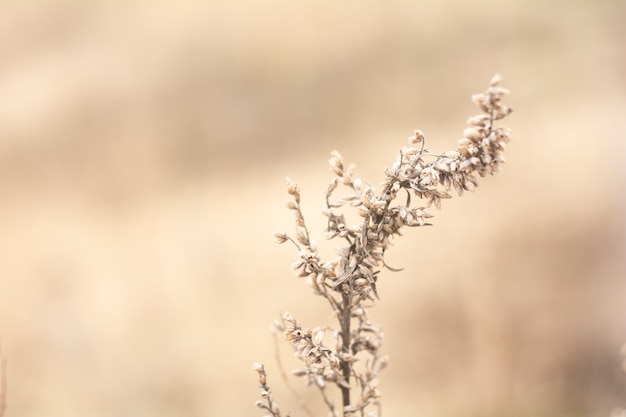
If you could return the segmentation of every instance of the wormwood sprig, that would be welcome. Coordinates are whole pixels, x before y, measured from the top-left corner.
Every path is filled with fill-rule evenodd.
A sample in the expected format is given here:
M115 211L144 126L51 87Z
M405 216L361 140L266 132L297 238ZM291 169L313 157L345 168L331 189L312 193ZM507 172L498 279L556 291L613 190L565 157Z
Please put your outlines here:
M270 412L272 417L281 417L282 415L280 409L278 405L271 396L271 392L269 387L267 383L267 376L263 364L259 363L253 363L253 369L257 372L259 380L259 386L261 389L261 396L262 400L257 400L256 405L260 408ZM285 417L289 417L288 413Z
M501 77L496 74L485 92L471 97L482 113L470 118L456 149L440 154L432 153L425 145L424 134L417 129L400 151L395 163L387 169L379 192L371 185L354 176L355 165L346 166L342 156L333 150L329 161L333 176L326 192L323 213L327 218L326 238L344 241L336 258L323 262L305 222L300 203L301 198L299 186L287 177L287 191L291 198L286 207L294 212L296 228L295 239L283 232L276 232L274 236L278 243L290 242L298 249L299 258L292 266L297 276L305 278L313 293L327 300L337 321L338 328L306 328L289 313L284 313L280 320L275 322L275 328L281 332L305 367L291 372L318 388L331 416L380 416L379 374L387 365L387 357L380 352L383 339L382 330L369 321L368 310L379 298L377 284L382 268L394 270L385 264L384 256L394 236L399 236L403 227L421 227L430 225L429 220L433 215L427 210L433 206L440 208L442 199L450 198L452 188L459 195L476 188L479 177L500 172L505 147L510 139L510 129L494 124L511 113L512 109L502 103L502 97L509 91L499 85ZM269 396L269 389L262 388L266 402L259 401L256 405L271 412L274 417L280 416L280 412ZM348 225L341 210L346 207L356 210L361 218L360 223ZM329 386L338 388L341 398L341 408L337 407L328 390ZM265 382L265 374L262 365L256 365L260 378ZM340 186L348 192L337 197L336 192Z

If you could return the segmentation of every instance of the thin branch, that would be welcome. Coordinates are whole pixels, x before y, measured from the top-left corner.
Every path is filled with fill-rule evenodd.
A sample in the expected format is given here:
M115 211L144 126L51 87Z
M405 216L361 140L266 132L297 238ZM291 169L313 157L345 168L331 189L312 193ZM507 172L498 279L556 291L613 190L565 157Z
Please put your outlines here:
M287 388L296 399L297 399L300 406L310 417L315 417L314 413L310 410L306 404L306 401L302 398L298 392L291 384L288 378L288 376L284 368L280 355L278 343L278 339L275 332L273 333L274 347L274 354L277 366L281 375L282 380Z

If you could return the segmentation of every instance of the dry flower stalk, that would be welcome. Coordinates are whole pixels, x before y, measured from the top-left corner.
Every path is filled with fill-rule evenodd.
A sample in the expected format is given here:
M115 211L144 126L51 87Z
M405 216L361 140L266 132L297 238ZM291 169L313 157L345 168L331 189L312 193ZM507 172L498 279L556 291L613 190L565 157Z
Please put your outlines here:
M291 198L286 207L294 212L296 220L295 239L283 232L276 232L274 236L278 243L292 242L298 250L299 258L292 266L297 276L305 278L315 294L327 300L338 322L338 328L306 328L289 313L284 313L280 321L275 321L275 328L282 332L305 367L292 372L318 388L328 409L328 416L380 416L379 372L387 365L387 357L380 352L383 336L381 329L371 324L366 311L378 300L378 278L383 267L393 270L385 264L384 255L394 236L399 236L402 227L425 227L432 215L428 210L432 205L440 209L442 199L450 198L452 188L459 195L476 188L479 177L500 172L501 164L505 162L503 152L510 139L510 130L494 123L513 111L500 100L509 91L499 85L501 77L496 74L485 92L471 97L482 113L470 118L456 149L442 154L431 153L425 146L424 134L417 129L402 149L395 163L386 172L379 193L368 183L354 177L354 165L346 166L342 157L336 150L331 153L330 168L334 174L326 193L326 206L322 212L327 218L326 239L342 239L346 245L338 250L338 257L326 262L321 260L305 222L300 205L301 196L299 186L287 177L287 191ZM263 400L256 404L276 417L281 413L269 395L262 365L258 364L255 369L259 372ZM362 218L361 224L348 225L340 209L346 206L354 208ZM335 386L341 394L341 413L335 406L327 390L328 386ZM333 195L340 185L350 192L337 198ZM325 343L325 333L330 333L333 344ZM413 206L414 198L424 202Z
M259 386L261 389L261 396L262 400L259 400L255 403L258 407L267 411L271 414L272 417L281 417L282 415L279 407L277 403L272 400L270 388L267 383L267 378L266 373L264 367L261 363L253 363L253 369L257 372L259 380ZM285 417L289 417L288 413Z

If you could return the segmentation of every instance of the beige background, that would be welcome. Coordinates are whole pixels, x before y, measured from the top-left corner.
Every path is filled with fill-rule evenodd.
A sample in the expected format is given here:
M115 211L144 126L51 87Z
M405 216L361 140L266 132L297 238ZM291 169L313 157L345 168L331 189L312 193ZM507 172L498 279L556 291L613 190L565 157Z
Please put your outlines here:
M389 264L405 269L400 273L383 272L378 286L382 299L370 315L384 327L391 365L382 375L384 416L608 416L613 408L626 405L626 375L621 370L620 346L626 341L625 221L626 2L620 1L268 1L225 2L106 2L3 2L0 6L0 332L3 354L8 360L8 416L172 416L263 415L253 406L258 394L252 361L265 361L279 403L294 415L303 415L279 379L267 326L285 309L310 326L331 322L325 305L290 273L295 250L273 244L273 230L292 230L292 215L284 208L286 175L301 183L306 214L324 254L332 255L334 241L325 246L320 209L329 175L328 152L336 147L364 178L376 185L414 128L423 129L430 147L439 152L455 147L467 117L476 113L469 95L483 90L494 72L502 72L515 112L505 122L514 129L503 176L485 178L476 193L446 201L429 229L408 230L388 255ZM281 344L285 365L293 365L288 349ZM315 392L304 391L312 408L316 403Z

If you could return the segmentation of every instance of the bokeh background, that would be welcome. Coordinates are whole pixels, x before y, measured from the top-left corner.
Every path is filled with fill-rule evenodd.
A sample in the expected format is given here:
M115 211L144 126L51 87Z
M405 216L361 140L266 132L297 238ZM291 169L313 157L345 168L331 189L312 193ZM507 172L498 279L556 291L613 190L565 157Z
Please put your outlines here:
M286 309L310 327L332 322L327 309L289 269L297 254L292 247L273 244L274 230L292 231L292 214L284 208L286 175L301 184L306 218L325 255L333 256L333 245L325 246L320 208L330 173L327 168L328 151L336 149L357 165L357 174L376 185L414 129L423 129L430 147L439 152L454 148L469 116L477 113L469 95L483 91L494 73L501 72L515 113L504 122L514 130L503 175L485 178L475 193L445 201L431 228L408 230L388 255L388 263L405 271L383 273L378 286L382 300L371 312L372 320L384 327L390 366L381 376L384 416L605 416L626 405L626 379L619 350L626 340L625 192L626 180L626 3L622 1L329 1L238 0L194 2L2 2L0 6L0 331L2 355L8 360L8 416L169 416L262 415L253 405L259 393L251 362L265 361L278 402L295 416L303 414L279 377L268 326ZM285 367L293 364L288 347L280 345ZM312 409L316 404L316 392L302 391Z

